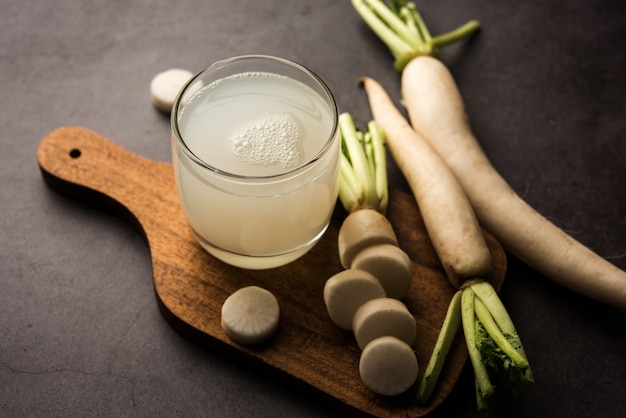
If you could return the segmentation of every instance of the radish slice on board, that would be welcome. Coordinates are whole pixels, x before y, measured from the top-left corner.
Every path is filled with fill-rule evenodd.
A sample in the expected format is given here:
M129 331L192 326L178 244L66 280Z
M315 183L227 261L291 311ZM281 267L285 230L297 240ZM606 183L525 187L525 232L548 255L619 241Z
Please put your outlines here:
M249 286L240 289L229 296L223 304L222 309L221 324L225 332L232 340L242 344L256 344L270 337L276 330L278 326L280 311L278 302L274 295L267 290L256 286Z

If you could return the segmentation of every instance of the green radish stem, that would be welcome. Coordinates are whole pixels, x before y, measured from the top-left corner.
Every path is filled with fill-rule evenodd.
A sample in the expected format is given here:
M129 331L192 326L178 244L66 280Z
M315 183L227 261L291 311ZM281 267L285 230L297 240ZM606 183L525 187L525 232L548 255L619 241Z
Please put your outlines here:
M481 354L477 347L476 338L476 328L475 308L474 304L475 300L475 296L472 290L468 288L462 292L461 313L462 321L466 343L470 359L473 366L477 385L476 385L480 398L484 399L490 396L494 393L495 389L492 384L486 367L482 360Z
M522 369L530 367L526 358L519 353L513 345L509 342L496 323L486 305L477 297L474 302L474 309L477 317L483 325L485 329L500 348L511 360L517 367Z
M388 202L387 170L384 144L385 140L384 135L375 122L371 121L365 131L358 131L350 114L344 113L339 116L339 124L342 143L342 148L340 166L340 180L339 197L345 209L350 213L358 209L366 207L374 209L383 214L386 213Z
M438 378L445 363L446 357L454 340L459 328L461 315L461 297L463 292L457 291L454 295L449 305L442 327L445 331L440 333L436 342L433 352L417 390L417 400L422 403L426 403L430 397L436 385Z
M506 309L492 286L487 283L481 282L475 282L470 285L476 296L488 307L493 318L502 332L508 336L510 342L514 345L521 356L528 362L528 359L514 324L509 315ZM520 382L525 383L533 383L534 379L531 368L527 367L521 371Z
M479 411L482 410L487 409L487 402L485 398L481 394L477 376L476 378L475 376L475 392L477 403L477 407Z
M405 66L414 58L420 56L438 56L439 48L466 38L479 29L480 25L478 21L472 20L454 30L436 37L432 37L414 3L401 0L390 1L389 7L381 0L352 0L353 7L365 22L387 46L395 59L394 68L401 73Z

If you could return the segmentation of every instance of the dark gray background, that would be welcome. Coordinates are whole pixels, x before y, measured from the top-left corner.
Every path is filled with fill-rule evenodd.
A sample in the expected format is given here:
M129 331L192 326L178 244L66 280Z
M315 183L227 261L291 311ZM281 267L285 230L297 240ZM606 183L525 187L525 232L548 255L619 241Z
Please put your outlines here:
M100 133L133 152L155 160L171 161L168 118L151 107L148 86L154 74L174 66L196 71L218 59L249 53L275 54L298 61L318 73L332 89L341 108L364 122L370 118L366 100L354 81L365 74L378 79L398 99L400 83L387 50L362 23L349 1L207 0L156 1L0 0L1 204L0 231L0 416L328 416L336 413L325 406L189 342L168 326L158 311L153 292L148 249L141 234L113 214L64 198L45 187L36 164L37 143L50 131L63 125L80 125ZM418 4L434 35L477 17L484 28L472 41L447 49L441 57L454 74L465 97L474 129L495 166L519 193L539 211L621 268L626 268L626 78L626 3L622 0L531 1L423 0ZM626 313L589 300L556 285L512 258L502 296L523 337L535 372L536 386L519 401L493 405L482 417L623 417L626 389ZM476 417L472 370L467 366L451 396L432 416ZM402 178L392 169L393 185L404 188Z

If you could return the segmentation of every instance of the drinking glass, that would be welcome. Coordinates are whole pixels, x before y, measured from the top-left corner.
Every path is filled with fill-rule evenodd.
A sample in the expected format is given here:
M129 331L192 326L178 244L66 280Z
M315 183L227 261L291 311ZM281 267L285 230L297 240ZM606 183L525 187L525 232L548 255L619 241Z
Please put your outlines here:
M340 142L338 130L338 110L331 91L317 75L300 64L279 57L250 55L231 58L214 63L193 77L181 90L174 104L171 115L173 164L177 190L182 209L190 227L199 242L210 254L231 265L251 269L264 269L278 267L298 259L315 245L326 231L337 200Z

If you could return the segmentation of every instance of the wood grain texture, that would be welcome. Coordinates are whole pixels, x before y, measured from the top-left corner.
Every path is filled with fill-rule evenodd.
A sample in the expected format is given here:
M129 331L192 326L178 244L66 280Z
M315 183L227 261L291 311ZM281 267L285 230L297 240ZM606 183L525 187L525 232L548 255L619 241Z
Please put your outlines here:
M377 396L364 387L359 378L358 365L360 351L351 333L338 328L329 319L322 299L325 280L341 270L337 250L337 232L346 213L340 208L336 210L330 227L320 242L302 258L284 267L260 271L244 270L225 264L206 253L191 234L180 208L171 164L149 160L128 151L96 133L80 127L62 127L48 134L38 148L37 157L44 181L52 188L71 197L106 206L125 216L145 234L151 254L154 287L158 305L166 320L183 335L238 362L252 365L272 379L279 379L346 412L378 416L424 416L438 406L451 391L468 356L460 334L452 348L439 385L428 405L417 405L410 394L392 398ZM388 216L395 229L400 245L411 256L414 272L412 288L405 302L417 321L417 339L414 347L420 366L420 376L429 358L454 290L448 282L427 236L418 209L411 195L392 190ZM246 285L258 285L271 291L278 299L282 311L278 332L268 341L256 347L241 346L227 338L220 325L221 305L232 292ZM498 290L503 281L506 269L506 257L502 248L491 236L486 235L497 268L493 284Z

